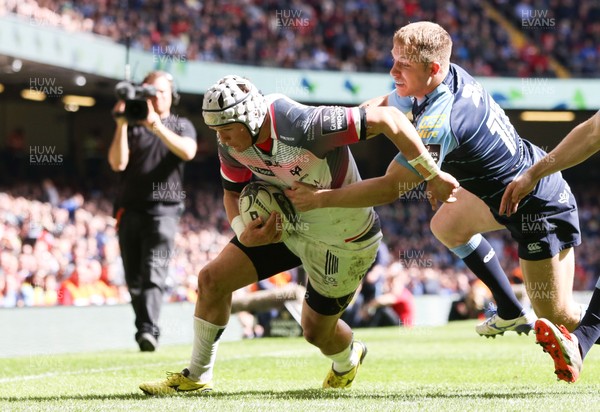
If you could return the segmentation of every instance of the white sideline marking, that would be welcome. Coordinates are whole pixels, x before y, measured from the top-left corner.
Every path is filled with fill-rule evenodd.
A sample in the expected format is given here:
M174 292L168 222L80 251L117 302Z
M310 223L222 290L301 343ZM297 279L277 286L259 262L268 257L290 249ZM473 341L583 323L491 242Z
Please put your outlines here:
M3 383L32 380L44 378L57 376L90 374L107 372L114 371L119 371L127 369L131 369L131 365L127 366L104 368L84 369L76 371L47 372L42 374L34 375L27 375L18 377L6 378L0 378L0 383ZM169 364L162 362L160 363L148 364L144 364L143 367L150 366L164 366Z
M120 371L133 368L130 365L126 366L103 368L85 369L73 371L48 372L40 374L6 378L0 378L0 384L23 381L27 381L52 377L60 376L79 375L101 373L107 372ZM266 358L279 357L298 357L300 355L308 353L308 351L293 351L285 351L273 352L265 354L255 355L237 355L226 358L229 360L243 359L250 358L258 358L262 357ZM143 368L150 367L171 366L173 362L158 362L160 363L142 364ZM310 353L314 353L314 351L310 351Z

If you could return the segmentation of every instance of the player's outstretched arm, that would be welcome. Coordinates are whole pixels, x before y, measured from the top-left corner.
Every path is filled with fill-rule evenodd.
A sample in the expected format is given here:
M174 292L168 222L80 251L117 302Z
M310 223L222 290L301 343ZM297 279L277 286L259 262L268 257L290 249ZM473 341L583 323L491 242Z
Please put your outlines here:
M407 117L394 107L370 107L366 108L367 120L367 139L380 134L384 134L393 142L415 170L428 181L428 188L431 193L431 205L435 208L438 201L451 202L456 200L454 196L459 186L458 181L451 175L441 171L423 144L416 130Z
M375 206L392 202L404 193L416 187L423 179L393 160L384 176L368 179L335 189L318 189L314 186L299 182L295 182L291 189L285 190L285 194L292 202L297 211L306 211L318 208L331 207L366 207Z
M554 149L525 172L508 185L501 201L500 212L509 216L516 212L519 202L534 189L536 185L542 178L551 174L568 168L583 162L593 154L600 150L600 112L597 112L594 116L574 128Z
M366 108L368 107L387 106L388 104L388 96L387 94L385 95L372 98L360 104L360 107Z
M371 138L380 134L386 135L396 146L400 152L402 152L407 159L414 159L424 154L428 154L427 150L423 144L416 130L407 117L394 107L389 106L377 107L366 107L367 134L367 138Z

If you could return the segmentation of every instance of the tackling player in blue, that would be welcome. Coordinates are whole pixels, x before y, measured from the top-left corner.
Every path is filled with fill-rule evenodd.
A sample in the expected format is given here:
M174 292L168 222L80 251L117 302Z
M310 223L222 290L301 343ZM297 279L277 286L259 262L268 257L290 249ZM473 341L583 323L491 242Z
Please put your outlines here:
M403 112L412 111L413 122L424 143L443 170L455 176L461 184L454 203L445 203L438 209L430 224L433 234L463 261L490 289L497 303L498 312L475 328L481 336L493 336L509 331L529 333L537 316L525 311L516 297L493 249L481 234L506 228L518 243L518 252L527 290L535 313L573 330L581 320L582 308L573 301L574 255L573 247L581 243L576 202L567 184L558 173L545 177L530 195L523 200L515 214L508 217L499 214L501 197L507 185L517 176L545 155L544 151L519 136L502 109L475 79L460 67L450 63L452 43L450 35L440 26L431 22L416 22L403 27L394 34L392 54L395 61L390 72L397 89L391 93L365 102L366 106L395 106ZM394 201L407 189L415 187L424 179L399 152L384 176L359 182L337 190L320 190L300 182L286 193L299 211L319 207L361 207L378 205Z

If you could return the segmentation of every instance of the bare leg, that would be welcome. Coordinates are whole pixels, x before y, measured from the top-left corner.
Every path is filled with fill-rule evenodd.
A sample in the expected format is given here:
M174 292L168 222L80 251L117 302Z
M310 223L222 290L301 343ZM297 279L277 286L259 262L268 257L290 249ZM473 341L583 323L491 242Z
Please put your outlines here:
M320 314L313 310L305 301L303 306L301 323L303 327L305 340L318 347L324 355L333 362L332 367L325 379L323 388L347 388L351 386L360 365L366 353L366 347L361 343L353 344L353 337L351 328L340 318L342 312L329 316Z
M330 355L338 353L350 346L352 339L352 330L345 322L339 319L343 311L336 315L330 316L322 315L316 312L304 301L302 311L302 325L305 339L310 343L319 348L324 355Z
M523 315L523 308L516 296L493 248L480 234L505 228L497 222L486 204L481 200L466 190L462 189L457 192L457 202L444 204L435 215L431 222L431 228L434 235L454 253L463 260L472 272L484 282L492 292L498 307L498 315L505 320L515 319Z
M551 258L538 261L520 260L527 291L533 307L537 315L548 319L554 323L564 325L569 331L573 331L577 326L581 318L581 306L574 302L572 294L575 262L573 247L562 251Z
M497 222L490 211L488 206L480 199L465 189L461 188L456 193L457 201L453 203L444 203L435 214L431 221L431 230L437 239L450 249L463 245L471 239L473 235L504 229L506 228Z
M231 307L232 293L236 290L257 281L256 269L247 255L236 246L230 243L223 250L216 259L212 261L200 271L198 278L198 299L196 303L194 323L194 338L192 354L188 369L190 378L204 382L210 382L212 378L212 373L218 347L219 339L229 320Z
M198 298L195 309L195 316L217 325L226 325L230 315L232 292L253 283L258 279L254 266L248 257L238 248L232 244L228 244L218 256L200 271L198 278Z

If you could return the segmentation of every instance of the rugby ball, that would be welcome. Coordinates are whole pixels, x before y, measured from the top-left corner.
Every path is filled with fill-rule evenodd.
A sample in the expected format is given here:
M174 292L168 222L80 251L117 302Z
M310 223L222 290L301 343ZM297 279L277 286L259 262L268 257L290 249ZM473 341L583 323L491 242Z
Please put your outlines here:
M268 219L272 211L278 212L281 216L282 230L282 234L281 241L285 240L294 230L295 217L296 213L292 203L285 195L281 189L276 186L266 182L260 181L255 181L246 185L242 191L239 198L239 209L242 220L246 225L257 218L262 216L263 222Z

